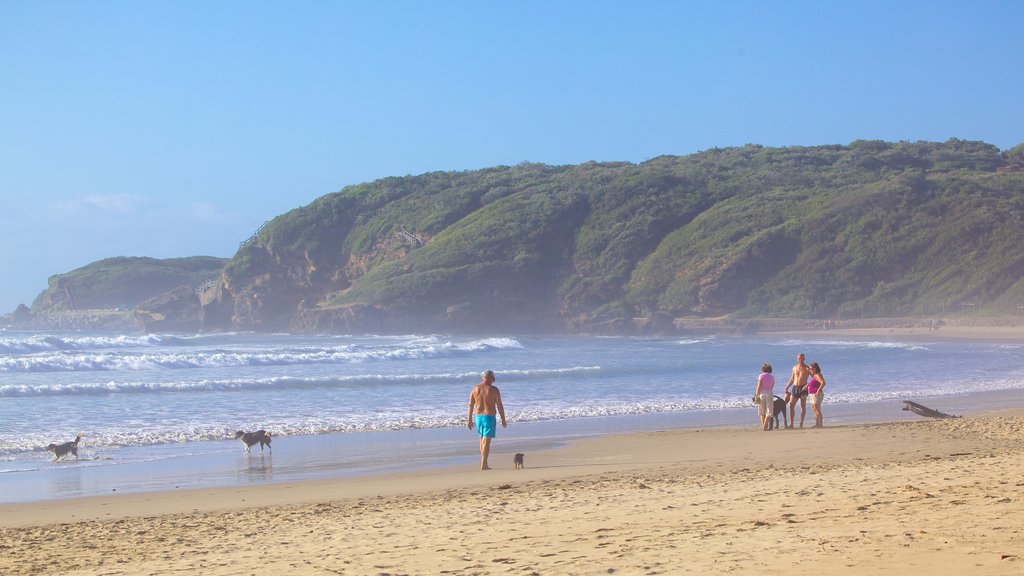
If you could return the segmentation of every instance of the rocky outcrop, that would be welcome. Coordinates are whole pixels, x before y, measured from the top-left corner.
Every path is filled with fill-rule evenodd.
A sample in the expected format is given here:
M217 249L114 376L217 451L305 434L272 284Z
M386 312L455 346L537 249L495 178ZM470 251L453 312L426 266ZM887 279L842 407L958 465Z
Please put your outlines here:
M673 318L668 314L661 312L655 312L649 316L641 318L634 319L633 324L637 333L647 335L669 335L677 332L676 328L673 323Z
M7 318L10 326L17 328L24 328L31 327L35 320L35 316L27 306L21 303Z
M307 333L382 333L387 331L396 324L385 311L369 306L355 306L341 309L313 309L302 307L297 312L289 329L294 332Z
M133 317L144 332L199 332L202 327L202 309L199 298L193 289L187 286L182 286L161 295L143 302L133 311Z
M232 326L233 308L233 297L229 288L223 281L202 287L198 292L198 296L201 309L201 321L203 331L213 332L227 330Z

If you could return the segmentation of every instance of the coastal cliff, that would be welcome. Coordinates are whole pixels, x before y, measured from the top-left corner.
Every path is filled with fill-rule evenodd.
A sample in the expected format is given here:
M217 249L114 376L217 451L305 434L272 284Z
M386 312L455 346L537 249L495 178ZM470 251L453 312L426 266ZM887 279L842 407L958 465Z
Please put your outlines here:
M391 178L350 186L272 219L243 243L231 259L189 260L189 278L166 274L163 265L129 276L123 265L154 263L109 259L98 273L57 275L31 308L36 318L93 307L135 309L134 321L147 331L173 326L204 331L395 332L399 331L673 334L718 322L735 332L758 330L751 318L858 319L968 315L1012 319L1024 313L1024 172L1024 144L1004 152L986 143L952 139L943 143L859 141L843 146L771 148L753 145L657 158L641 163L591 163L563 166L529 164ZM181 286L192 286L194 296L158 297Z
M965 311L993 315L1013 313L1024 296L1024 175L1002 169L1020 163L1024 146L1004 153L988 144L953 140L944 143L859 141L843 146L718 149L683 157L662 156L643 163L592 163L570 166L524 165L384 179L343 189L269 221L227 262L215 296L203 301L207 330L283 330L316 332L477 331L628 333L671 333L680 329L677 319L777 317L803 318L941 316Z

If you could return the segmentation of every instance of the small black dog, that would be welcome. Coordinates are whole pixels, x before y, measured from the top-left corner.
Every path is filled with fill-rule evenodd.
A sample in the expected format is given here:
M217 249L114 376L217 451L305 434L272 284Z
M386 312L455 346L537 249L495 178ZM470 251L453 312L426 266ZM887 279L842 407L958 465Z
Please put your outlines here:
M773 405L772 416L769 420L768 425L768 430L779 429L779 415L782 415L784 424L788 427L788 418L786 409L787 405L787 401L778 396L774 396Z
M78 461L78 444L83 435L78 433L75 440L59 444L53 443L49 444L46 448L46 450L54 454L53 462L65 457L69 453L73 454Z
M259 443L262 455L264 446L268 447L272 453L271 440L271 434L262 429L254 432L237 431L234 438L240 440L246 447L243 454L250 454L252 447Z
M520 469L525 467L524 462L524 453L515 453L513 461L515 469Z

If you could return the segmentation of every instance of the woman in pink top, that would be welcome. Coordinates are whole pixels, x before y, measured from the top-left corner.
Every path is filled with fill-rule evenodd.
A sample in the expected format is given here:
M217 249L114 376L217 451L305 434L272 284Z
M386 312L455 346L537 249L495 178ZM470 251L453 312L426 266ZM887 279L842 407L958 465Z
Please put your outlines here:
M815 423L814 428L819 428L823 426L823 419L820 406L823 398L823 392L826 382L818 364L816 362L809 364L811 377L807 386L810 403L815 416Z
M762 430L767 432L769 420L773 417L773 406L774 398L773 389L775 381L772 371L772 366L766 363L762 367L762 371L757 380L757 386L755 390L754 400L758 405L758 413L761 418Z

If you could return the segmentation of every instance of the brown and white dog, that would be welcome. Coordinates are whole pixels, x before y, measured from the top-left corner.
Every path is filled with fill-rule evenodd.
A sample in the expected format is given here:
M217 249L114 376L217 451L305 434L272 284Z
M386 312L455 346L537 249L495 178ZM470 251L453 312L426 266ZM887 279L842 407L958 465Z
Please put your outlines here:
M60 444L52 443L47 446L46 450L54 454L53 461L56 461L67 456L68 453L73 454L77 461L78 457L78 445L80 440L84 435L79 433L74 440Z
M237 431L234 438L240 440L246 447L243 454L250 454L252 447L259 443L262 455L264 446L268 447L272 453L271 440L271 434L262 429L254 432Z
M516 453L513 460L515 469L521 469L525 467L524 460L524 453Z

